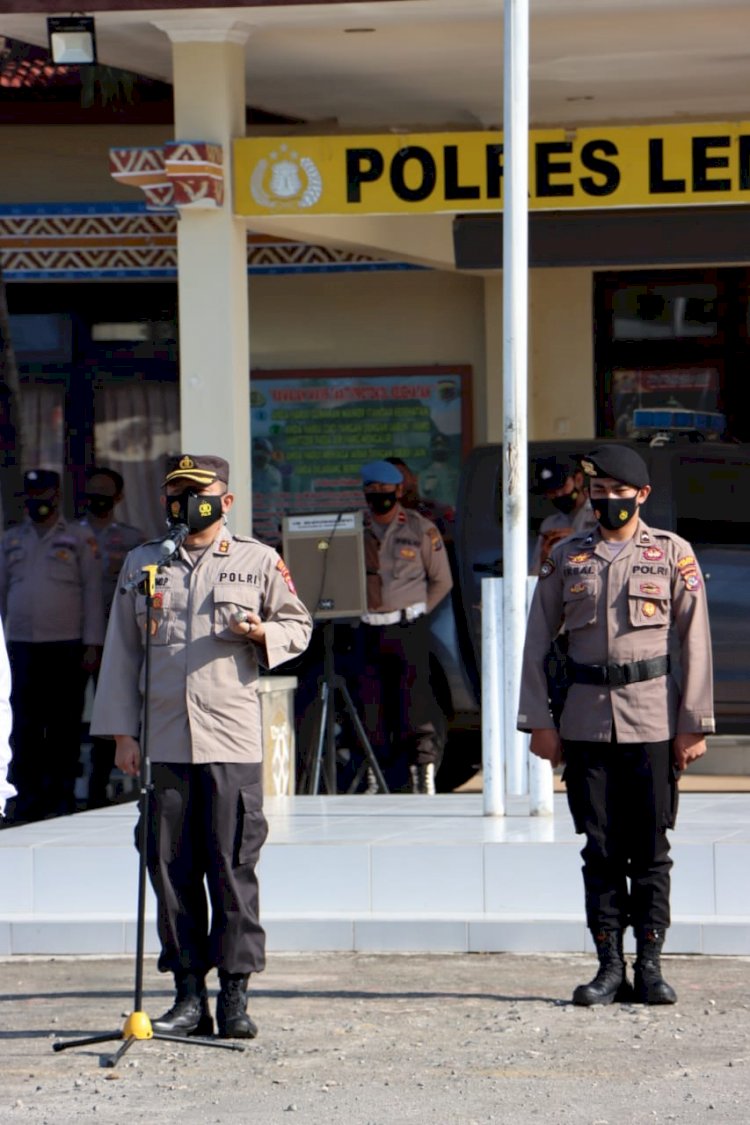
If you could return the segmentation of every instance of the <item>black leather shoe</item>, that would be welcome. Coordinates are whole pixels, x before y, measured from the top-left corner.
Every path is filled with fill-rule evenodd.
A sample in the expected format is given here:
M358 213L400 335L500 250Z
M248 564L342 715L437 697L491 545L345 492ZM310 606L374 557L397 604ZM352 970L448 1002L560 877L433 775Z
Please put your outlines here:
M180 1036L213 1036L214 1026L208 1005L208 998L204 982L188 976L176 979L177 993L175 1004L162 1016L152 1022L152 1029L155 1034L166 1034Z
M626 976L626 966L623 955L623 936L621 931L611 931L593 935L600 967L595 977L589 983L577 986L573 994L572 1001L574 1005L581 1006L607 1005L616 1002L630 1002L633 998L632 990Z
M660 959L665 937L665 931L656 929L644 929L636 934L637 950L637 958L634 969L634 983L635 1001L651 1005L664 1005L676 1003L677 997L675 991L662 977Z
M220 970L219 975L221 988L217 1000L216 1014L219 1036L223 1038L252 1039L256 1037L258 1032L257 1026L247 1013L247 991L248 975L228 974Z

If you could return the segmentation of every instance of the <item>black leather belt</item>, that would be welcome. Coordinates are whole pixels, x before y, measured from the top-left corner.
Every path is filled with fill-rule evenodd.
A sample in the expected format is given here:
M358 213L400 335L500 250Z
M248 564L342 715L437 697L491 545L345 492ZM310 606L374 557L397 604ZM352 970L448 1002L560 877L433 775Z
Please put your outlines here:
M577 683L618 687L661 677L668 674L670 670L670 655L656 657L619 665L615 664L590 666L568 661L567 671L571 682Z

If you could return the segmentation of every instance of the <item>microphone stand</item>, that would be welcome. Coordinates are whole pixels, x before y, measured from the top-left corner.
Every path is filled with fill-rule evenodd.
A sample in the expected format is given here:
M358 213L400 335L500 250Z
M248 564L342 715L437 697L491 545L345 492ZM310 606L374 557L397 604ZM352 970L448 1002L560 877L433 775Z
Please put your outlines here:
M171 550L161 563L146 564L141 569L145 576L136 582L133 578L120 589L122 594L134 588L146 596L146 631L144 651L144 702L141 738L138 850L139 854L137 907L137 929L134 1000L133 1009L121 1030L72 1040L53 1042L53 1050L57 1052L70 1048L108 1042L123 1041L118 1051L104 1060L105 1067L113 1068L136 1041L154 1039L244 1052L244 1045L205 1038L154 1032L149 1016L143 1010L143 971L145 922L147 833L153 787L148 746L150 695L150 657L154 599L157 573L179 550L179 543L170 543ZM186 537L187 530L180 541Z

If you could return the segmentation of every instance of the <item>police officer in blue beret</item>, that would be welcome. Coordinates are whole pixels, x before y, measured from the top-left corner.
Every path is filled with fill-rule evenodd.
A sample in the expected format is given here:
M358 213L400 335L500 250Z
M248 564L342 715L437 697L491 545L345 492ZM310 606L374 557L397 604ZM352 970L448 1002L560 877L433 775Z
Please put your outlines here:
M403 478L398 467L382 459L363 464L361 474L367 511L364 536L368 612L362 616L356 642L362 701L375 752L386 769L406 759L413 793L435 794L435 775L443 744L437 728L437 706L430 683L429 662L429 615L450 591L452 580L445 544L436 526L419 512L402 506Z

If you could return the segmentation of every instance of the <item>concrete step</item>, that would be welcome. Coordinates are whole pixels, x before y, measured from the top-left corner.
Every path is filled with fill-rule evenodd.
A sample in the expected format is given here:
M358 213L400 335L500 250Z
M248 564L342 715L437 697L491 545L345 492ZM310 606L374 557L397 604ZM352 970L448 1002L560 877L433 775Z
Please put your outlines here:
M484 817L481 794L446 794L431 798L406 795L272 798L265 804L271 832L260 865L262 915L271 950L465 951L581 951L591 948L584 924L579 852L583 841L574 834L563 794L554 796L554 817L530 817L524 798L511 799L506 818ZM136 806L128 804L0 831L0 954L130 954L136 947L137 858L133 845ZM673 925L668 938L670 952L750 954L750 794L684 793L673 841ZM147 904L147 951L156 952L155 905L149 888Z

